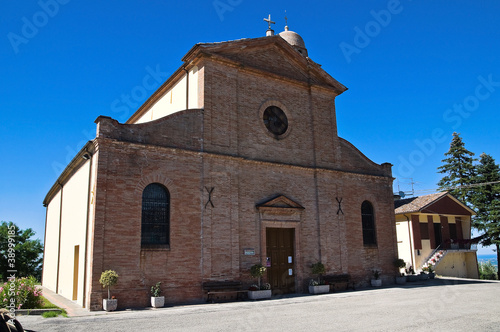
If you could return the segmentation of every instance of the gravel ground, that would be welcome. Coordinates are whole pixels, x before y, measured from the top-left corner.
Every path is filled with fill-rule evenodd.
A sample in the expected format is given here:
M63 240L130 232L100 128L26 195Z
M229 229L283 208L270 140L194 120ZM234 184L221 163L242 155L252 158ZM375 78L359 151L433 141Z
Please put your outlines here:
M178 331L339 331L500 331L500 282L483 282L452 279L441 279L408 284L404 286L354 291L312 296L308 295L295 296L255 302L250 301L170 307L151 310L141 310L121 311L104 314L65 318L60 317L45 319L39 316L22 316L18 318L26 330L39 332L52 331Z

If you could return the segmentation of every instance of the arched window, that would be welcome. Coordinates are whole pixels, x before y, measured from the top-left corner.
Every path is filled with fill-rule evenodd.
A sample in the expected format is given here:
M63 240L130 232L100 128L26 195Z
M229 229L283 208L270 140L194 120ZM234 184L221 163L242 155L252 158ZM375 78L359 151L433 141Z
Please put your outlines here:
M144 190L142 196L141 246L146 248L165 247L169 245L169 230L170 218L169 214L170 210L170 196L168 190L163 185L156 183L151 183Z
M361 206L362 223L363 237L363 241L364 245L369 246L374 246L377 244L376 237L375 222L374 217L373 208L372 204L368 201L364 201Z

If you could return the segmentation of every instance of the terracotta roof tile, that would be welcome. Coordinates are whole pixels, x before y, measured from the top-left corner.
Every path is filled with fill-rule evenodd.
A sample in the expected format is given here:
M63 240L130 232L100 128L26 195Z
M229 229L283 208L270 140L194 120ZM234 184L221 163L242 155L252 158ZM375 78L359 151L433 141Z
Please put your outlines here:
M395 206L395 214L412 213L420 211L430 204L436 201L442 197L448 194L448 192L441 192L433 194L398 200L394 202Z

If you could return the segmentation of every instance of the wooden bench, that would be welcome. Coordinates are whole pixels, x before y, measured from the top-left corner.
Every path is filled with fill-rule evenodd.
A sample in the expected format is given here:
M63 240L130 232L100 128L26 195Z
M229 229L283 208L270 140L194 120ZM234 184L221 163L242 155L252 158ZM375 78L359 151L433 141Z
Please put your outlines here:
M352 282L349 274L340 274L336 275L326 275L322 277L323 280L329 284L329 285L334 286L338 284L345 284L345 288L346 290L350 288L354 290L355 290L355 286L353 282ZM335 289L336 288L332 289L335 290Z
M248 290L242 290L242 283L238 281L209 281L203 283L203 289L207 294L207 302L215 303L215 299L221 299L221 296L225 294L224 299L227 299L226 295L232 294L236 294L236 299L243 299L244 295L248 293Z

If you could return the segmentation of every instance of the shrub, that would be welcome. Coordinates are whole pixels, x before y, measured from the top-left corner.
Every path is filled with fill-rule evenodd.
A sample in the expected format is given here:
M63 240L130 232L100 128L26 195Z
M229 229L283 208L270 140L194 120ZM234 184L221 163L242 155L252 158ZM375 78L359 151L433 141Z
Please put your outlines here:
M101 283L103 287L107 287L108 289L108 299L111 299L110 288L110 287L115 285L118 281L118 274L113 270L107 270L103 272L102 273L99 282Z
M37 287L37 281L35 277L31 276L30 277L17 279L12 279L4 283L0 287L0 307L9 309L15 306L15 309L35 309L43 307L42 292Z
M162 290L161 289L161 282L157 282L154 286L151 287L151 295L154 297L160 297L161 295Z
M318 263L313 264L311 268L312 268L312 273L316 275L320 275L324 274L326 270L325 269L325 265L320 262L316 262Z
M496 280L498 279L497 270L496 268L491 261L486 261L488 262L480 262L479 265L479 271L480 279L487 280Z

